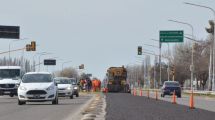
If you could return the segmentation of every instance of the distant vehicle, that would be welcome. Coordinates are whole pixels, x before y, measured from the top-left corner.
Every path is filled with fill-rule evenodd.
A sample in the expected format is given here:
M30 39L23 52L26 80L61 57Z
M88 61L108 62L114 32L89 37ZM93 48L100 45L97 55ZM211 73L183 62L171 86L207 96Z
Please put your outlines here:
M70 79L73 86L73 95L76 95L74 96L79 97L79 86L76 79L74 78L68 78Z
M109 92L126 92L124 93L130 92L130 89L126 79L127 79L127 72L126 67L125 69L123 65L122 67L111 67L107 70L106 79L107 79L105 84L106 84L105 86L107 87Z
M21 67L19 66L0 66L0 95L10 95L8 96L13 97L15 95L17 95L17 89L21 80Z
M173 94L175 90L175 95L180 98L181 98L181 88L179 82L175 81L165 81L161 89L161 97L165 97L165 95L173 95Z
M47 72L29 72L24 75L21 81L20 85L18 89L18 104L21 105L26 104L26 102L37 102L52 101L52 104L58 104L58 96L57 85L53 78L52 74Z
M71 79L70 79L66 77L59 77L55 78L56 82L58 85L58 95L61 97L70 97L70 99L73 99L74 91L74 90Z

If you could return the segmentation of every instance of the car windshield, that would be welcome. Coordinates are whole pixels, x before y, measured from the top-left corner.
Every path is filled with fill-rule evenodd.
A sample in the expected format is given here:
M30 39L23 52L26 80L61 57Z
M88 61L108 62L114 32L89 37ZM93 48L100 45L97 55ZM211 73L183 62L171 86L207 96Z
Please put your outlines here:
M56 83L61 84L71 84L71 81L68 79L56 79Z
M179 83L177 82L165 82L165 86L170 87L178 87L179 85Z
M0 79L7 78L16 78L20 77L20 69L0 69Z
M70 80L73 85L77 84L76 80L74 79L70 79Z
M25 83L47 83L52 82L52 78L50 74L27 74L23 76L22 82Z

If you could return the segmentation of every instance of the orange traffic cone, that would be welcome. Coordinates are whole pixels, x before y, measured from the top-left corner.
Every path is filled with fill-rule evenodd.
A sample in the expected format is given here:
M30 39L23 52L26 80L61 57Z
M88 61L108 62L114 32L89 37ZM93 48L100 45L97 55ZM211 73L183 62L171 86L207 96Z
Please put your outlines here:
M133 91L133 95L136 96L136 89L134 87Z
M149 91L150 90L147 90L147 94L148 100L150 98Z
M156 99L157 101L158 99L158 93L157 89L155 93Z
M172 100L172 104L176 104L176 99L175 90L173 93Z
M193 90L192 91L190 97L190 109L194 109L194 103Z
M140 96L142 96L142 89L140 89Z

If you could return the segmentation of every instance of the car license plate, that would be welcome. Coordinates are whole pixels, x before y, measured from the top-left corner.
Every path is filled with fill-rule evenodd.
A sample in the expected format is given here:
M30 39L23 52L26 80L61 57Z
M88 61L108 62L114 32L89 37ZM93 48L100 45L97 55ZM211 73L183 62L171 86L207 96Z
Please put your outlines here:
M40 95L34 95L33 97L36 99L40 98Z
M9 94L11 92L9 91L4 91L5 94Z

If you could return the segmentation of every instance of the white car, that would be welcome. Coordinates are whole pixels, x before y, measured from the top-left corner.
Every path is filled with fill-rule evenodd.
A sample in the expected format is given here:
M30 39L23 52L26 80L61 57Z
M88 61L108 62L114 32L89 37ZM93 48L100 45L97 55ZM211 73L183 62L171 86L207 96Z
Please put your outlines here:
M58 96L57 85L52 76L51 73L45 72L29 72L24 75L21 81L20 85L18 89L18 103L19 105L26 104L26 102L37 102L52 101L52 104L58 104Z
M65 77L59 77L55 78L55 80L58 85L58 96L63 97L70 97L70 99L73 99L74 91L74 89L72 83L70 79Z

